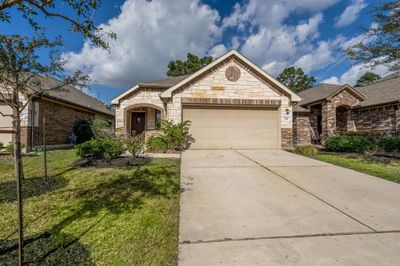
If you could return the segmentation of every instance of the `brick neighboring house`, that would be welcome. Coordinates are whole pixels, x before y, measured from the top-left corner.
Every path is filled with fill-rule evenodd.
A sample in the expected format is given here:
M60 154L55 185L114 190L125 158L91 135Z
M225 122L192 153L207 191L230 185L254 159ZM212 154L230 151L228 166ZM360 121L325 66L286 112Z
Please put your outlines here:
M300 100L298 96L239 53L233 50L191 75L170 78L138 84L111 101L116 107L116 130L121 135L133 135L144 132L148 136L157 132L160 119L166 119L178 122L185 120L191 120L190 133L194 139L191 149L255 149L278 148L292 145L292 104Z
M114 110L109 109L105 104L76 88L69 86L65 86L61 91L50 91L44 96L33 98L21 114L21 141L26 147L28 151L37 146L42 146L43 142L43 119L46 118L46 143L50 146L62 146L70 143L69 135L72 133L76 121L84 119L90 121L96 119L100 119L106 121L114 126L115 115ZM59 81L51 77L41 77L41 81L44 89L54 87ZM12 122L10 118L0 118L0 129L12 129ZM12 141L12 134L0 134L0 142L7 144ZM5 113L12 113L8 105L4 103L0 103L0 109ZM26 98L21 94L22 101Z
M324 142L328 137L340 132L353 131L376 131L383 132L389 135L398 135L400 131L400 75L396 73L381 79L374 83L364 87L354 88L347 84L344 85L320 84L297 94L303 99L293 108L293 136L294 144L297 145Z

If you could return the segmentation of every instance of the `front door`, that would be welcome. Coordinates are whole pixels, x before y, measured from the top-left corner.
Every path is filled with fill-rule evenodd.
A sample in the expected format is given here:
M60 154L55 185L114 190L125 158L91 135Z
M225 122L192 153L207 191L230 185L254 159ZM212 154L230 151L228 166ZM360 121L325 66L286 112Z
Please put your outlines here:
M131 118L131 135L134 136L142 133L145 129L145 113L143 112L133 112Z

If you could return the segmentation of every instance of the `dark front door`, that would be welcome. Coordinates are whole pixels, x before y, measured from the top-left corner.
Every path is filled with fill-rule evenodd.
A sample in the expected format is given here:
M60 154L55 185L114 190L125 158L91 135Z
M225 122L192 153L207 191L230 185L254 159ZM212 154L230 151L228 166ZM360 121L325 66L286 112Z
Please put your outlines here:
M145 113L143 112L133 112L131 118L131 132L132 136L134 136L142 133L145 129Z

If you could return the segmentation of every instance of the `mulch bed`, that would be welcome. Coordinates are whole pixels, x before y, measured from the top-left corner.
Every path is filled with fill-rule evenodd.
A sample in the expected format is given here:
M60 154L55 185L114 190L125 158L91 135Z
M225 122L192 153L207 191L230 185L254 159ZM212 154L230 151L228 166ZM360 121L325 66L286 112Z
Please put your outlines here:
M102 167L106 168L115 167L138 166L146 164L150 162L152 158L134 157L120 157L118 158L109 160L96 158L82 158L76 161L74 164L75 167L82 167L80 168L89 167L97 167L101 168Z

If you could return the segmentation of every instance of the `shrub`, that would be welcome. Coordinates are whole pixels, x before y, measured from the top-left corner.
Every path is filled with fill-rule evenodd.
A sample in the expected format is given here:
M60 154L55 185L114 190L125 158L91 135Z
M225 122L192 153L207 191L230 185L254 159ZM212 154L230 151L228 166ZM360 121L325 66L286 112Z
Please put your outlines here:
M309 157L313 157L317 155L318 153L318 149L312 145L306 145L302 146L297 146L295 149L295 153Z
M358 153L360 152L364 152L373 148L374 144L370 141L364 138L364 137L348 135L341 135L337 136L334 136L327 139L325 145L326 149L337 152L354 152Z
M351 131L347 132L341 133L341 135L353 136L362 137L371 142L377 145L380 141L385 135L385 132L377 131Z
M190 142L189 129L191 122L189 121L184 121L180 123L175 124L174 122L166 120L161 121L161 129L163 133L163 138L166 144L168 149L180 150Z
M0 144L0 150L3 149L4 145L1 141Z
M132 137L131 137L125 140L125 145L127 146L127 150L134 156L137 157L142 150L142 149L144 145L144 135L142 134Z
M95 139L104 138L112 138L114 135L113 129L109 123L103 120L97 120L99 119L95 120L94 120L91 125L91 129L93 136Z
M116 139L105 138L103 139L94 139L83 143L76 146L77 155L83 158L91 157L102 158L109 160L116 158L123 153L123 145L121 141Z
M149 138L146 144L147 151L151 152L160 151L165 151L168 147L166 142L165 141L163 136L154 136Z
M9 143L5 148L5 149L7 152L12 154L14 151L14 147L13 143ZM24 149L25 147L25 145L21 143L20 146L21 144L21 149Z
M89 121L85 120L78 120L75 124L74 128L74 132L77 138L77 143L82 143L87 141L93 138L93 134L91 129L91 125Z
M388 137L390 136L382 138L378 145L381 148L386 152L393 152L397 151L400 152L400 137Z

